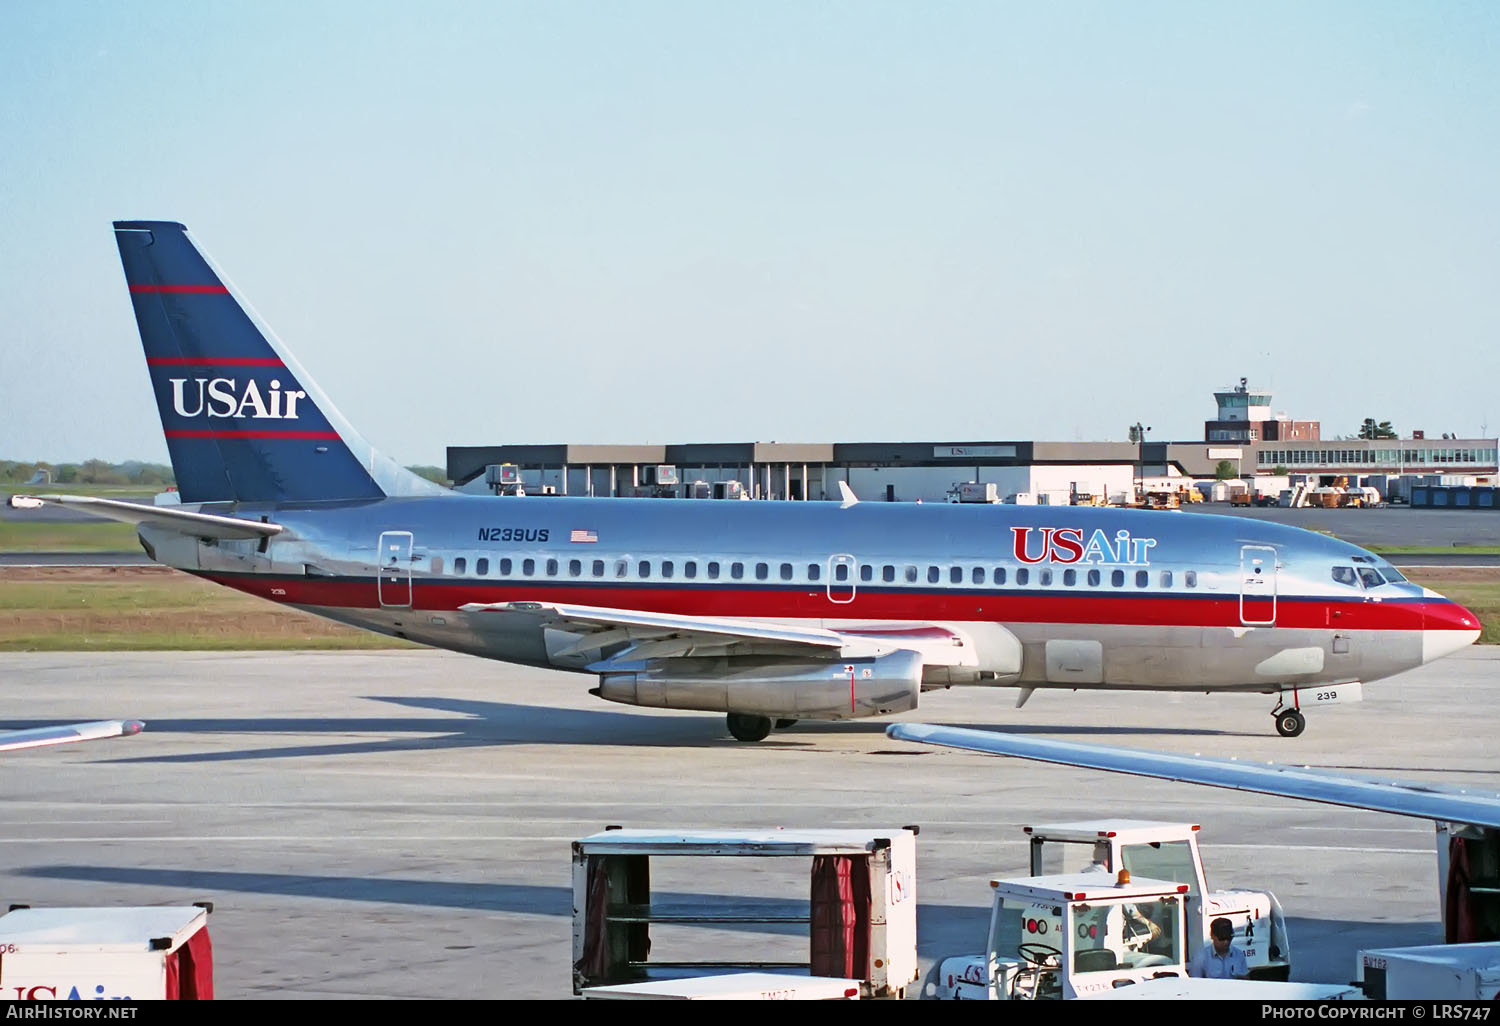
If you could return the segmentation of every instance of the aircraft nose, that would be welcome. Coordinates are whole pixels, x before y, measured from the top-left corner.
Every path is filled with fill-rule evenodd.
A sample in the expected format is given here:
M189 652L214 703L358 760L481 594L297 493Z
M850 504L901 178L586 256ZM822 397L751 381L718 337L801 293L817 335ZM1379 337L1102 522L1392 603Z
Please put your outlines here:
M1477 641L1482 630L1478 617L1465 607L1429 589L1424 589L1427 596L1433 600L1424 606L1422 660L1426 663L1453 653Z

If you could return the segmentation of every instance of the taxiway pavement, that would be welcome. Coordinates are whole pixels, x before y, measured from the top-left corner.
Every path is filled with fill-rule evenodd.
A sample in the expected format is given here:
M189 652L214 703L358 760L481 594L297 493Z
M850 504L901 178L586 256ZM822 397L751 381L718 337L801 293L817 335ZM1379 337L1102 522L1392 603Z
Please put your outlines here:
M0 655L0 722L15 726L110 717L142 717L148 729L138 737L3 756L0 902L55 906L212 902L218 993L226 997L564 998L570 995L570 841L610 825L701 828L919 825L919 940L922 963L983 944L991 877L1025 872L1024 824L1111 815L1200 822L1210 885L1271 888L1290 916L1296 979L1347 982L1359 947L1440 941L1432 827L1424 821L909 745L885 738L886 719L839 724L803 723L756 745L729 741L719 715L613 707L588 695L591 679L427 651L370 653L68 653ZM899 717L1144 748L1290 762L1500 791L1493 739L1500 734L1500 650L1476 648L1367 689L1364 703L1313 711L1303 737L1284 740L1272 731L1270 697L1040 692L1017 712L1014 690L957 689L924 695L921 710ZM712 937L748 952L797 952L797 936L751 928ZM676 893L719 893L720 882L687 859L653 883ZM749 887L778 900L805 898L805 881L768 872L752 875ZM674 941L692 948L710 937L684 926Z

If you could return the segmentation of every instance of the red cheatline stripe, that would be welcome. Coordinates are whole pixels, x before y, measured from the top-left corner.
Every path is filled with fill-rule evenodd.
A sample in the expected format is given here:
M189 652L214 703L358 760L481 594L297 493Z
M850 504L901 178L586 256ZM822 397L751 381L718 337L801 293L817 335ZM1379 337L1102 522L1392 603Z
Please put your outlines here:
M334 431L267 431L233 430L222 431L206 430L175 430L169 429L164 432L166 438L193 439L275 439L298 440L340 440L340 436Z
M133 293L203 294L227 294L227 288L222 285L169 285L131 284L128 290Z
M279 367L284 366L282 359L273 357L147 357L147 364L154 366L160 365L251 366Z

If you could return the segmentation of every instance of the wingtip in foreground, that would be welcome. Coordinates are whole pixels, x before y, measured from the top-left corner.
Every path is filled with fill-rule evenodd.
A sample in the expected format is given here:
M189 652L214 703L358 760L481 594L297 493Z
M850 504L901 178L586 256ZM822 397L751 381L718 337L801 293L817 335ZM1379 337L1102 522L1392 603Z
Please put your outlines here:
M0 732L0 752L14 751L24 749L134 735L141 733L146 725L140 720L112 720L70 724L5 732Z
M918 742L989 754L1016 757L1058 764L1267 794L1420 818L1500 829L1500 796L1468 794L1424 785L1335 775L1303 767L1174 754L1017 736L1011 734L915 723L890 725L886 733L893 739Z

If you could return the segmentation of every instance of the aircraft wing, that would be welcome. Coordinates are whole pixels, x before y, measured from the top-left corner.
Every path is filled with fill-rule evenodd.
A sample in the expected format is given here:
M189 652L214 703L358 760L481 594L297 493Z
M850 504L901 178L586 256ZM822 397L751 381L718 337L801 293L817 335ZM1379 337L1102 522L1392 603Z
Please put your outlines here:
M1254 792L1434 820L1500 828L1500 797L1429 788L1421 784L1365 779L1320 772L1303 767L1161 753L1018 736L1012 734L912 723L889 726L887 733L892 738L985 753Z
M273 536L285 530L281 525L185 510L169 506L163 507L95 497L60 495L12 495L9 503L15 509L33 509L48 505L56 505L100 517L138 525L143 524L195 537L221 539L252 539Z
M545 625L582 636L564 650L551 653L554 659L619 643L632 643L632 647L615 658L637 660L684 656L708 647L716 650L762 643L805 647L831 659L861 639L820 628L713 617L655 613L603 607L526 602L472 603L460 607L464 612L541 615Z
M10 751L138 734L145 728L143 722L114 720L82 723L4 732L0 732L0 752Z

